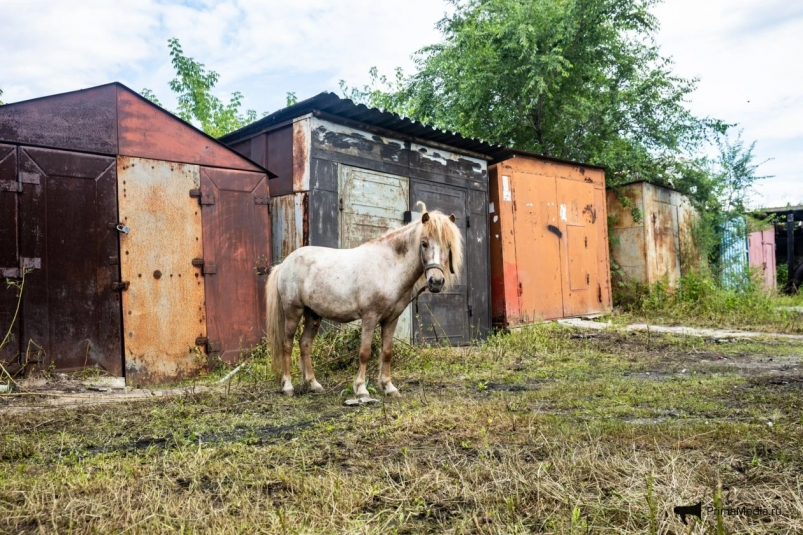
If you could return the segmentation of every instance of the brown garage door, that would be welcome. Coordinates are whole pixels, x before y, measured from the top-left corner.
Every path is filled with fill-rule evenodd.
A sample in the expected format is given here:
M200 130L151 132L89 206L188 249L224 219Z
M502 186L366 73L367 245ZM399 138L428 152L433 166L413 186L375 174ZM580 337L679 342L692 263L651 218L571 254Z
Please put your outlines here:
M241 351L258 343L264 334L265 322L265 306L264 281L256 268L269 266L271 262L270 221L267 178L265 174L201 167L201 200L203 212L203 267L206 295L208 349L212 353L219 353L222 359L228 362L235 360Z
M37 361L37 366L68 370L96 366L115 376L122 376L120 291L112 285L119 282L118 233L114 226L117 221L116 167L114 158L61 151L23 147L19 149L19 178L22 189L19 202L21 264L33 269L27 277L23 298L22 346L26 354Z
M19 184L17 174L17 146L0 144L0 341L8 334L17 310L17 291L15 287L5 284L5 279L19 280L18 222L18 198ZM15 372L19 365L20 343L19 320L14 323L8 340L0 351L0 363L11 373Z

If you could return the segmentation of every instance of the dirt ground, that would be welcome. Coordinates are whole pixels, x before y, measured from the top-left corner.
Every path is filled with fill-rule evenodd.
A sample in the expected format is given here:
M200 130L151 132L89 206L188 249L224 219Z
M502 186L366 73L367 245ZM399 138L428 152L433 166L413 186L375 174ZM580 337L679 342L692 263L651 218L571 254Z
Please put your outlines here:
M324 356L323 342L317 348L317 372L327 392L285 398L260 361L249 364L226 385L207 382L180 388L148 391L115 390L112 385L60 377L30 385L23 395L0 397L0 532L171 532L451 533L709 533L721 522L726 533L803 533L803 453L802 442L803 341L765 336L756 339L544 325L493 338L481 347L400 349L393 370L403 398L370 406L346 407L354 367L352 355ZM684 526L673 508L701 502L702 515Z

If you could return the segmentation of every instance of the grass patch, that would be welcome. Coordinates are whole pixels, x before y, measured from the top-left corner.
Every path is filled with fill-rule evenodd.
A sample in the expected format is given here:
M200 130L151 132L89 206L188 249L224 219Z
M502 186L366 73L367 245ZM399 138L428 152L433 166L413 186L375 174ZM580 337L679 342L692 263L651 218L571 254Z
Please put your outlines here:
M511 335L496 334L482 347L413 349L401 344L393 376L404 396L401 400L353 409L342 406L341 385L349 386L356 369L356 349L345 333L326 334L316 346L315 362L328 393L283 397L275 381L265 381L265 355L251 354L251 370L226 389L163 399L83 408L40 410L2 415L0 428L0 532L269 533L534 533L689 533L671 508L702 501L705 514L692 533L716 532L718 521L726 533L803 532L801 384L801 344L754 341L722 345L692 338L606 331L588 335L552 325L537 325ZM725 507L754 506L779 510L779 515L753 516L705 513L716 497Z
M660 282L648 287L636 284L620 284L615 290L615 302L620 312L613 317L617 323L631 323L637 321L646 321L657 324L680 324L705 327L732 328L788 333L803 333L803 316L800 312L782 309L778 307L803 306L803 296L778 296L763 290L758 283L750 281L731 289L724 288L710 276L697 274L682 276L677 291L668 291L666 282Z

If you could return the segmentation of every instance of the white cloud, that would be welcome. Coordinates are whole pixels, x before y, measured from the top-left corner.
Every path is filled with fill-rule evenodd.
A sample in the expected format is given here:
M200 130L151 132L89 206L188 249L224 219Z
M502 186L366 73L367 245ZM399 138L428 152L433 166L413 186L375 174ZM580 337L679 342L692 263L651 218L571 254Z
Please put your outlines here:
M5 101L12 102L119 80L136 90L149 86L169 108L175 103L166 83L174 76L167 52L167 38L179 37L186 53L222 74L219 89L222 95L238 90L245 94L245 106L262 111L283 107L285 92L294 90L301 99L336 87L340 78L355 86L367 83L369 67L377 66L382 73L390 74L397 65L412 71L411 53L441 38L433 26L452 7L443 0L345 0L338 2L323 0L270 1L156 0L0 0L0 83ZM762 173L778 175L760 186L757 204L782 204L802 198L796 174L803 164L799 141L803 141L803 97L801 93L803 34L803 5L785 0L670 0L654 9L663 27L657 39L664 52L674 57L678 74L702 78L690 101L694 113L741 124L745 140L757 140L757 158L775 158L760 169Z
M167 38L178 37L186 53L222 75L218 88L223 93L239 90L245 94L247 106L262 110L283 106L286 91L295 91L300 99L327 90L336 90L339 79L346 79L351 85L367 83L370 66L389 74L397 65L411 69L410 54L440 37L434 26L448 8L446 2L429 0L387 1L353 0L349 1L301 0L290 2L255 0L174 2L151 0L102 1L0 0L0 55L4 58L0 82L6 101L21 100L119 80L137 90L149 86L169 105L172 101L166 84L173 74L167 51Z
M691 108L697 115L714 117L733 123L744 129L744 140L756 140L756 161L774 158L759 168L759 174L776 176L760 184L754 205L773 206L786 204L803 198L802 183L796 176L803 164L803 147L796 141L803 141L803 100L800 89L803 78L803 62L799 53L803 48L803 5L788 2L757 0L670 0L654 9L663 27L657 39L664 53L674 56L677 72L685 77L700 76L698 90L691 96Z

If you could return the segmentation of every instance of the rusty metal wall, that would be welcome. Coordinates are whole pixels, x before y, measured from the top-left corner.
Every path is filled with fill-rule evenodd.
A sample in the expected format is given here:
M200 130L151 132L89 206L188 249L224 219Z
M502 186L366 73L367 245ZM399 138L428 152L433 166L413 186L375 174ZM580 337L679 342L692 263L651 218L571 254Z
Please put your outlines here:
M611 218L612 252L613 259L619 264L628 279L651 285L665 279L669 288L676 288L682 275L700 266L701 254L694 242L694 230L698 220L696 212L684 195L674 190L642 181L609 189L607 193L608 212Z
M304 245L304 227L305 207L308 201L308 193L299 193L275 197L271 197L272 257L272 264L278 264L287 256L296 249Z
M203 267L193 266L193 260L203 258L201 206L198 199L190 196L190 191L200 187L199 166L138 158L118 157L119 214L121 222L130 228L130 232L120 236L121 276L130 285L123 293L123 314L126 378L127 384L155 384L195 375L206 361L187 349L196 347L196 339L207 337Z
M117 155L117 111L116 102L117 88L115 83L89 89L45 97L24 102L8 104L0 107L0 141L23 145L30 145L110 155Z
M267 178L265 174L202 167L200 171L200 205L202 212L203 240L203 262L202 269L205 286L207 337L207 349L210 354L217 354L225 361L231 363L237 360L241 352L258 344L263 336L266 323L265 296L265 281L262 276L271 264L270 221Z
M0 351L0 362L11 374L16 371L20 363L19 357L21 350L20 320L14 320L18 299L17 290L5 283L6 278L20 281L20 268L18 234L18 200L21 188L17 170L17 146L0 144L0 337L5 336L11 326L11 337Z
M32 366L67 371L96 366L115 376L122 375L120 300L119 290L113 285L119 281L118 237L114 225L117 221L116 169L114 158L56 150L19 147L19 181L22 189L19 200L19 251L21 267L30 267L23 295L22 345L24 356Z
M217 142L206 134L190 126L173 115L165 112L139 95L119 85L117 97L119 151L120 155L219 167L260 172L258 167L227 146Z
M493 211L491 215L493 324L505 326L527 323L539 320L602 313L611 309L606 219L606 208L604 202L604 174L600 169L524 156L516 156L490 167L490 182Z

